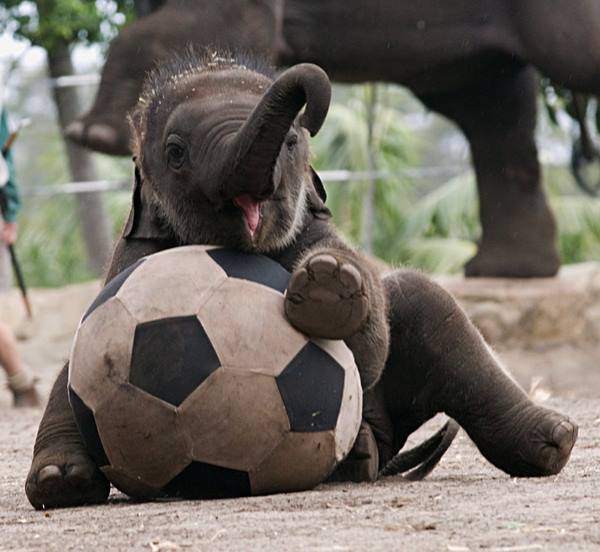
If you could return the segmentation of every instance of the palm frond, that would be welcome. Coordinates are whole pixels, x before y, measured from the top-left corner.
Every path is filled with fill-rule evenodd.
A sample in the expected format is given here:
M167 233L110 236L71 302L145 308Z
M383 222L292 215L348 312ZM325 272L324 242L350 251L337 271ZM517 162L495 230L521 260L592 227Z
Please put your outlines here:
M430 238L416 239L406 243L404 247L405 251L405 258L401 259L403 264L429 272L436 273L451 273L460 272L465 262L475 254L476 248L474 243L470 241L453 238Z
M477 198L474 178L471 173L465 173L449 180L444 184L417 200L411 208L404 226L404 238L413 239L419 236L435 235L446 236L456 236L465 239L474 239L478 232L477 209Z

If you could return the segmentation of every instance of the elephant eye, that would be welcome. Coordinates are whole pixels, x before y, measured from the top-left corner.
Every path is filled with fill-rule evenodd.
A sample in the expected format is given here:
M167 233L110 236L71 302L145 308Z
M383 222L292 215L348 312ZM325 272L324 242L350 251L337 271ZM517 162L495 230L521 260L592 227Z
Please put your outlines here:
M167 163L170 168L174 170L178 170L182 168L186 158L186 148L182 139L176 136L171 135L167 140L165 148L167 159Z
M295 147L298 142L298 135L295 133L293 133L288 135L285 142L287 147L290 151Z

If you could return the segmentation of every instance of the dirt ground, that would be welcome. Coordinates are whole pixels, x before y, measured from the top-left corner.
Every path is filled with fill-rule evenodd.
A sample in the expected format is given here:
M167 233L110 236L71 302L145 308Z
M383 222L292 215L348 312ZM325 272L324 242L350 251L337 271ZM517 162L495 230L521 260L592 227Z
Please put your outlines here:
M40 411L13 411L8 392L0 388L0 551L128 550L165 551L182 550L306 550L314 551L379 550L458 551L600 550L600 382L591 358L587 369L571 370L568 378L561 377L561 362L568 366L573 355L565 348L550 355L533 351L508 350L503 353L518 380L528 389L537 377L543 378L535 396L551 407L569 414L580 426L579 438L568 465L559 476L541 479L511 479L488 464L462 432L434 472L424 482L408 483L399 478L389 478L373 484L326 484L310 492L245 499L205 501L165 501L137 504L114 490L107 505L41 512L31 509L23 490ZM20 344L24 356L39 377L45 394L67 354L76 318L97 290L93 284L67 292L46 292L34 295L34 308L44 313L33 326L21 328L30 338ZM0 305L1 316L17 319L18 300ZM423 439L444 421L440 417L414 435L413 442Z

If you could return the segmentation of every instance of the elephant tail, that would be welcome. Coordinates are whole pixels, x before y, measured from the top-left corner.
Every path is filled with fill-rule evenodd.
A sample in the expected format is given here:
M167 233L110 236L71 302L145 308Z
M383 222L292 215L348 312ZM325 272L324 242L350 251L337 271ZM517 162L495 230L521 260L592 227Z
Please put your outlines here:
M379 476L390 476L402 473L404 479L412 481L422 480L432 471L449 447L457 434L460 427L456 421L449 419L444 426L431 437L419 445L407 451L400 451L391 459L387 463L380 471Z

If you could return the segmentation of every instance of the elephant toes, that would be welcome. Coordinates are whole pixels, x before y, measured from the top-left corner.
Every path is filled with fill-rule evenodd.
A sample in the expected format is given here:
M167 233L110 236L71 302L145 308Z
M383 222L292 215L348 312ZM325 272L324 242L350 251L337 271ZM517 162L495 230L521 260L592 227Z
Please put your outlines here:
M560 414L548 411L546 415L535 429L531 432L530 440L533 450L532 458L529 460L532 466L533 476L542 476L558 474L568 461L578 435L578 426L573 422Z
M363 289L363 280L360 272L353 264L340 261L330 254L321 253L313 256L301 267L295 271L290 280L285 298L285 311L290 322L300 331L311 336L330 339L344 339L356 333L366 318L368 309L368 300Z
M474 439L483 454L496 466L512 476L519 477L540 477L558 474L567 462L578 435L578 426L564 415L532 404L506 425L502 424L503 433L493 432L493 440L489 439L490 435L482 436L480 440Z
M363 421L360 428L358 435L351 451L347 457L343 460L332 475L329 480L335 481L372 482L377 479L379 471L379 455L377 443L373 431L367 422Z
M66 127L65 132L65 136L70 140L80 145L94 150L112 155L125 155L129 153L127 133L126 129L117 128L110 124L105 122L79 120L75 120Z
M84 123L80 120L75 120L68 124L64 132L65 136L70 140L74 142L82 145L85 138L85 127Z
M37 509L77 506L87 504L96 504L106 502L110 487L109 482L86 453L77 451L61 451L53 454L38 454L34 459L25 486L27 496L32 505Z

